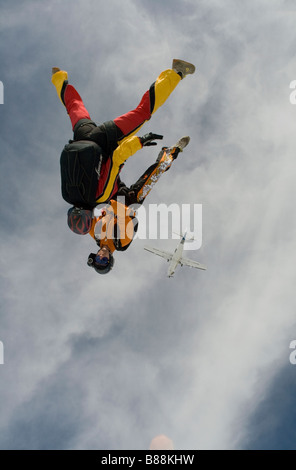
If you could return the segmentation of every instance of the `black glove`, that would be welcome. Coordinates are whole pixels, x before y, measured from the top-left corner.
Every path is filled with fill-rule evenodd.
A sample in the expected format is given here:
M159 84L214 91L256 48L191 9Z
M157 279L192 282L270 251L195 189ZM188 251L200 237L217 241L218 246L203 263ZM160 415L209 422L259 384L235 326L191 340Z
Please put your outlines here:
M158 139L163 139L163 137L162 135L158 135L151 132L147 134L146 133L143 137L139 137L140 141L143 147L144 146L148 146L157 145L157 143L155 142L153 142L153 140Z

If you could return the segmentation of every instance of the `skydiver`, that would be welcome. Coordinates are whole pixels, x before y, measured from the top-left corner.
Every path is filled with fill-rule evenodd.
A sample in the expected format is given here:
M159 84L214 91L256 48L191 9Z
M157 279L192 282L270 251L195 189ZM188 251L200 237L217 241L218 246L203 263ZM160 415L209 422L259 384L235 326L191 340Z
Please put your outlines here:
M187 136L182 138L172 147L163 147L157 159L129 190L127 189L128 195L119 191L115 197L111 199L106 207L101 208L101 213L99 217L93 217L91 228L89 232L96 242L99 248L98 253L91 253L88 258L87 264L100 274L106 274L113 268L114 262L113 252L117 251L125 251L130 245L138 228L138 221L136 217L136 211L144 201L153 186L161 174L169 169L172 163L188 144L191 139Z
M96 184L96 192L94 200L88 203L80 204L71 201L72 207L68 210L67 219L69 228L75 233L83 235L89 233L93 224L93 209L98 204L108 202L117 195L125 195L128 203L135 202L132 198L135 193L120 180L119 174L126 160L144 146L156 145L155 140L162 139L162 136L150 132L141 137L135 135L146 121L150 120L151 116L166 100L178 84L186 75L195 73L195 65L175 58L171 68L162 72L156 80L144 94L138 106L134 109L114 119L99 125L92 121L81 97L73 86L68 83L68 75L66 71L61 70L57 67L52 67L52 82L56 89L59 98L66 109L71 121L73 133L73 142L90 141L99 145L102 157L99 175Z

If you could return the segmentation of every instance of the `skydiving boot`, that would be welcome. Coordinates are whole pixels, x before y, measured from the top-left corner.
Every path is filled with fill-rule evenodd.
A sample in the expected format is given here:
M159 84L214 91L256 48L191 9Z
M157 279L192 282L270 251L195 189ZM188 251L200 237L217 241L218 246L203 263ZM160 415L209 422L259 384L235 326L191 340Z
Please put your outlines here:
M65 105L64 100L64 95L65 89L68 83L68 75L66 71L62 71L57 67L53 67L52 70L52 76L51 80L55 87L59 98L64 105Z
M190 138L189 136L185 136L185 137L180 138L177 142L174 147L176 147L180 149L180 151L184 151L183 150L188 144L190 140Z
M183 151L183 150L188 144L190 140L190 137L188 136L183 136L185 137L180 138L174 146L171 154L173 159L176 159L179 153Z
M185 78L185 76L189 74L193 74L195 71L195 66L192 64L188 62L178 59L173 59L172 68L174 71L178 73L181 77L181 79Z

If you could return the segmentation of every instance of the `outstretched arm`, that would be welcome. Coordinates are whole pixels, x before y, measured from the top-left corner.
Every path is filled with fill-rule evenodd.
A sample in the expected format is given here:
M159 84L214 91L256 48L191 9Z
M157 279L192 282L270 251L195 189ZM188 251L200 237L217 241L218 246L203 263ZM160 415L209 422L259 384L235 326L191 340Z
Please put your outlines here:
M131 156L144 146L158 145L153 141L156 139L162 139L163 136L156 134L150 132L149 134L145 134L143 137L139 137L135 136L125 139L117 148L114 152L113 157L113 163L119 167Z

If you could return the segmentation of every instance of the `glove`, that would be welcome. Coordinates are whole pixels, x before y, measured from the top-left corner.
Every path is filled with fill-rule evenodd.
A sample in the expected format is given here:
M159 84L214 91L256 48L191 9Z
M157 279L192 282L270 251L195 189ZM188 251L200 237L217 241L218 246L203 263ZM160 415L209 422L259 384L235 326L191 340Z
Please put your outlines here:
M151 132L147 134L146 133L143 137L139 137L140 141L143 147L144 146L148 146L157 145L157 143L155 142L153 142L153 140L158 139L163 139L163 137L162 135L158 135Z

